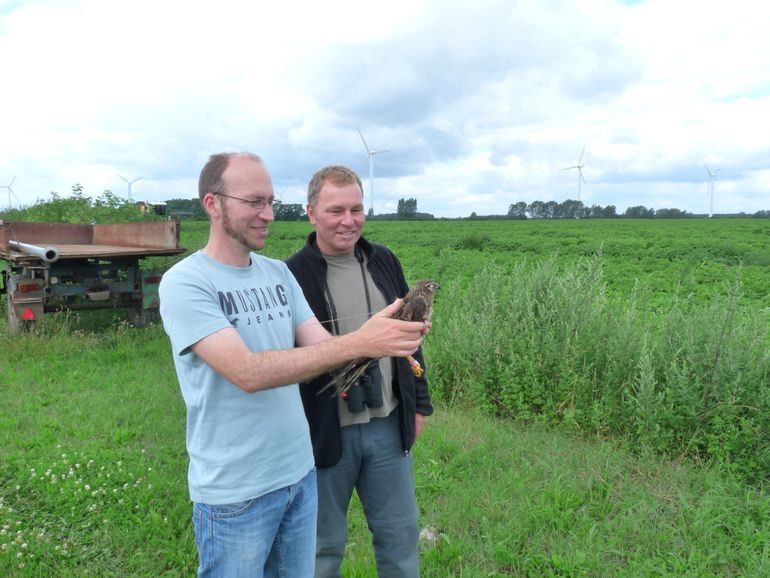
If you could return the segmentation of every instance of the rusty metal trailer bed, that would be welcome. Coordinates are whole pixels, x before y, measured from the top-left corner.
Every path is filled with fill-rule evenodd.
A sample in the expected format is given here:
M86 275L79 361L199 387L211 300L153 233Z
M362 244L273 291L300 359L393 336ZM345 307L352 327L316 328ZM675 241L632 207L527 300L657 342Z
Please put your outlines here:
M7 263L2 272L3 285L0 292L6 292L8 321L14 330L42 319L45 313L64 310L118 308L128 308L130 321L136 325L144 325L158 306L157 290L161 274L140 270L140 260L147 257L178 255L186 250L179 246L179 222L161 221L94 225L11 221L0 221L0 258Z

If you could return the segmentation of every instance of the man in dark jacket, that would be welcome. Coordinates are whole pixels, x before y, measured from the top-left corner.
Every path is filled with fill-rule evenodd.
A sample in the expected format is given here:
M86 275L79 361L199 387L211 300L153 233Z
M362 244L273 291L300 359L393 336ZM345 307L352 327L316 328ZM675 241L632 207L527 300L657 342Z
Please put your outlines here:
M316 564L316 577L339 576L347 534L347 512L354 487L363 506L372 535L379 576L419 577L418 554L418 523L410 449L423 428L425 417L433 412L425 376L416 378L405 358L383 358L372 363L358 386L351 387L344 397L335 395L332 387L318 394L330 378L329 374L301 384L300 389L309 426L318 476L319 507ZM308 236L306 245L287 261L315 315L333 334L342 335L354 330L375 312L398 297L404 297L409 288L397 257L386 247L368 242L361 236L365 220L361 179L352 171L342 166L329 166L317 172L308 185L307 215L316 230ZM414 357L425 366L419 349Z

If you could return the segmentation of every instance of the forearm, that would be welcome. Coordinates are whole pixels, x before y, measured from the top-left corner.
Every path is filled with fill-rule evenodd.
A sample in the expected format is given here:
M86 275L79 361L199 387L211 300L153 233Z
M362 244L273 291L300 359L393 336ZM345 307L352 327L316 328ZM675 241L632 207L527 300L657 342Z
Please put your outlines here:
M365 357L366 353L354 333L334 338L328 334L305 346L282 350L251 351L247 348L234 330L228 329L211 335L193 346L193 351L216 372L245 391L250 393L308 380L358 357Z
M357 350L351 336L340 336L315 344L288 350L273 350L261 352L249 352L244 363L239 365L230 380L247 392L253 392L305 381L331 370L351 360L362 356L356 354Z
M303 323L297 328L295 340L299 347L282 350L250 351L234 328L226 328L209 335L192 346L193 352L218 373L247 392L253 392L308 380L354 359L363 357L378 358L388 356L407 356L417 350L421 341L423 324L390 319L398 304L394 303L368 321L358 331L333 338L313 317Z

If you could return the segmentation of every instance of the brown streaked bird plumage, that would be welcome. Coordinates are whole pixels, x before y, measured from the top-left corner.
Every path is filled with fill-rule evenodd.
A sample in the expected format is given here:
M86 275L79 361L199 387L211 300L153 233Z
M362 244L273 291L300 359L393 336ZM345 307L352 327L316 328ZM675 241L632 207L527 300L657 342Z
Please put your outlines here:
M438 283L426 278L415 283L403 299L403 305L392 318L409 321L429 321L432 311L433 293L440 287ZM371 358L360 358L350 362L335 372L333 378L318 392L320 393L333 386L337 395L343 394L361 377L372 360ZM418 377L422 376L423 370L419 364L411 355L407 357L414 374Z

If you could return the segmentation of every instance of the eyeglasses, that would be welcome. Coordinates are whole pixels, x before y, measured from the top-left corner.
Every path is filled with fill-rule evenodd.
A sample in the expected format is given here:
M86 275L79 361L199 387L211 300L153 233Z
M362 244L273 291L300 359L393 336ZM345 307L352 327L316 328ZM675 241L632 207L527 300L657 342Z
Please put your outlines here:
M273 196L268 199L261 197L251 200L238 197L217 192L212 192L213 195L218 196L229 198L241 201L243 203L247 204L251 209L260 210L264 209L267 206L273 207L275 200Z

